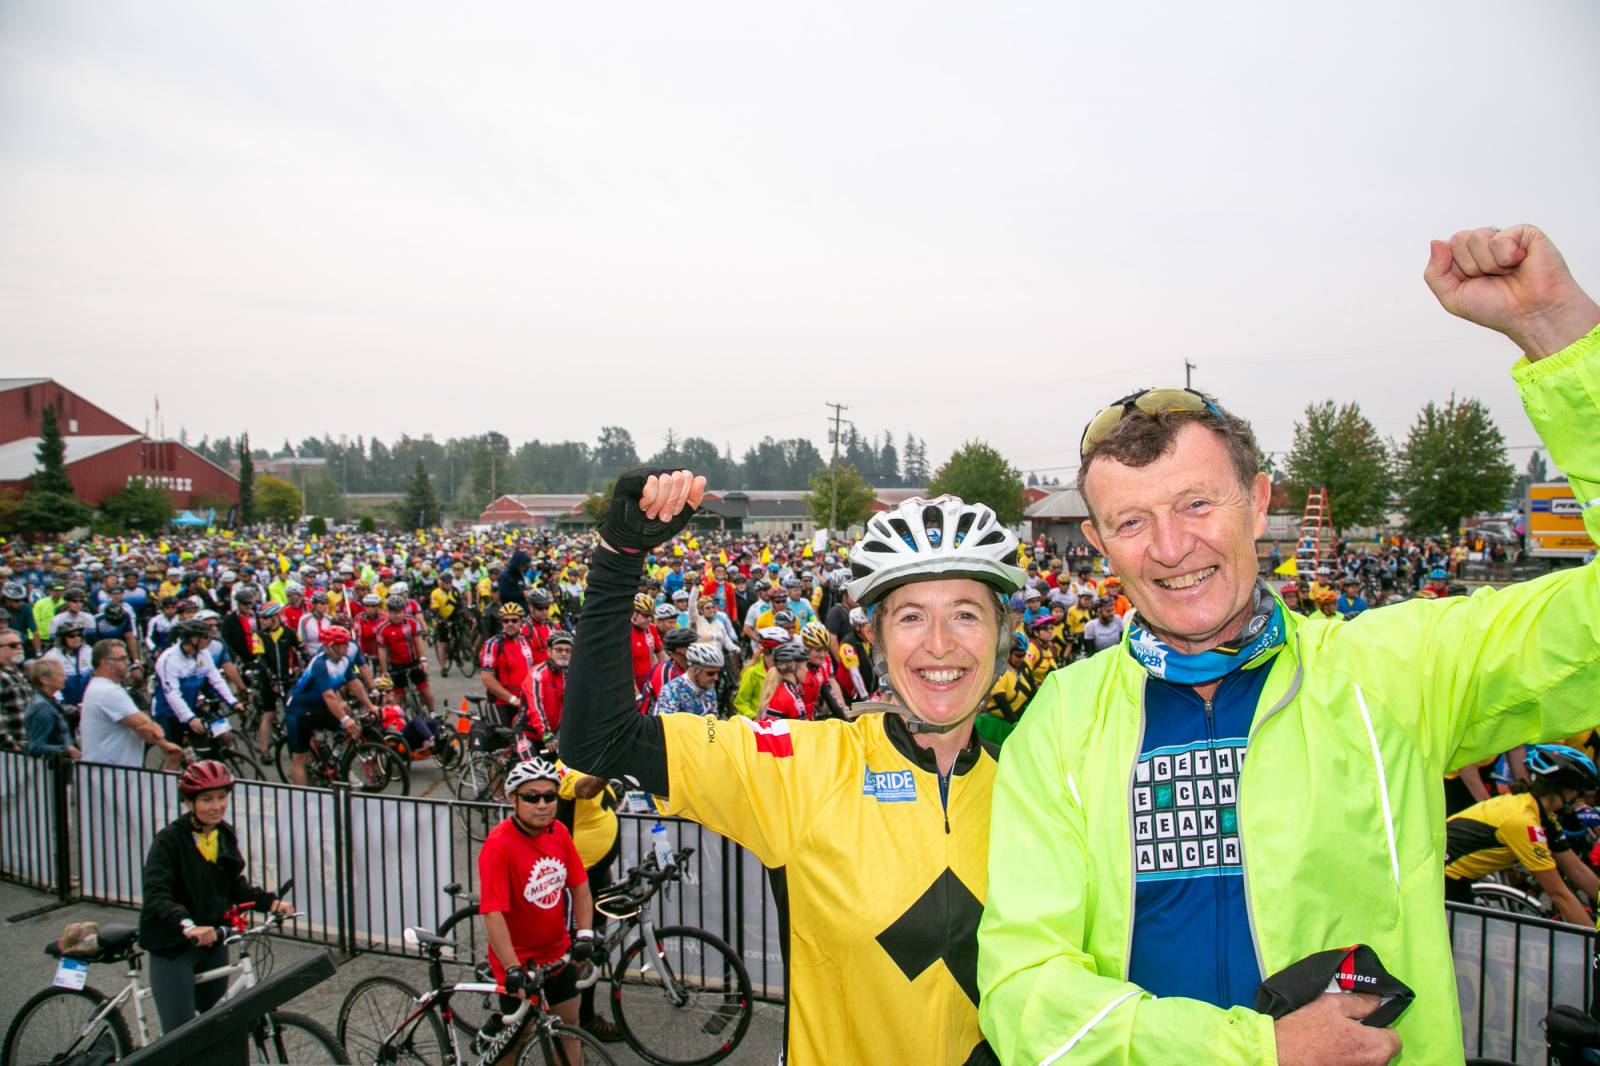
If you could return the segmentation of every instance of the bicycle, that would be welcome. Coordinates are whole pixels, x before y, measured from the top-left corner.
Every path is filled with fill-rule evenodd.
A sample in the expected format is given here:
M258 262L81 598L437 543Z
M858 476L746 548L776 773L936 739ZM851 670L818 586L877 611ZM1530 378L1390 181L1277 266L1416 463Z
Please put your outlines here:
M351 1061L358 1064L426 1063L460 1066L493 1064L531 1026L535 1037L526 1043L516 1062L520 1066L616 1066L600 1042L582 1030L568 1026L548 1011L540 992L546 979L570 963L565 957L556 963L530 968L532 987L528 998L510 1015L495 1014L471 1042L464 1056L460 1032L454 1021L453 998L460 994L503 994L503 988L491 979L449 983L434 981L428 992L420 992L399 978L380 976L368 978L352 988L339 1007L337 1037L350 1053ZM443 951L456 948L454 942L419 928L406 928L405 941L430 959L430 976ZM568 1053L565 1041L575 1041L581 1050L576 1062Z
M470 843L480 843L490 829L504 817L505 800L503 786L505 774L521 759L513 729L490 721L481 711L485 696L469 694L464 698L478 707L478 713L458 713L456 728L464 749L456 765L455 812Z
M319 787L330 787L336 782L343 782L364 793L382 793L397 785L400 796L409 794L409 763L385 743L380 720L352 706L362 726L359 740L351 741L341 729L325 727L314 729L305 766L307 783ZM280 779L286 783L291 782L292 755L286 734L274 743L273 762Z
M186 728L182 732L182 744L190 761L215 760L227 766L236 779L263 780L264 776L260 765L251 752L250 740L240 740L234 733L226 711L219 702L201 695L193 701L194 714L204 725L204 732L195 733ZM146 769L159 769L163 768L163 758L159 748L148 746L146 750Z
M659 866L653 854L628 871L625 880L604 890L595 901L595 911L613 920L598 938L594 958L600 976L609 980L613 1017L629 1047L656 1066L701 1066L726 1059L745 1037L754 1014L750 980L746 967L731 946L711 932L688 926L657 926L647 905L673 883L681 883L694 847L675 852L665 867Z
M0 1066L32 1066L43 1063L112 1062L154 1042L161 1035L151 1003L153 992L144 984L137 926L109 925L102 927L94 951L64 955L55 941L46 945L45 953L86 974L88 965L127 961L127 984L112 998L91 986L46 988L29 999L10 1023L0 1055ZM280 1064L341 1063L347 1061L344 1048L334 1034L308 1016L274 1010L261 1016L249 1034L255 1062ZM304 914L272 914L252 929L244 915L249 905L241 904L229 910L224 918L232 932L223 943L241 945L238 962L199 973L195 982L228 981L224 1001L253 986L270 970L270 933ZM135 1028L131 1033L123 1013L124 1005L132 1008ZM293 888L292 879L280 886L279 899L287 895ZM258 974L257 956L263 957Z

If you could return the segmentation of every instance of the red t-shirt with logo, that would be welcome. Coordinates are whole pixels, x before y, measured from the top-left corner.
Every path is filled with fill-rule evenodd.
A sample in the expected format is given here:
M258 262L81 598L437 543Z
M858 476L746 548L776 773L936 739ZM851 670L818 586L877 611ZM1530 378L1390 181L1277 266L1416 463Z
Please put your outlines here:
M387 617L381 614L375 619L369 617L364 613L356 617L353 624L358 645L363 654L376 662L378 650L376 632L387 621Z
M489 832L478 857L480 914L504 913L518 963L529 961L542 965L557 961L569 949L569 890L587 882L587 873L568 831L558 820L539 833L529 833L510 816ZM490 960L497 981L504 981L505 967L491 949Z

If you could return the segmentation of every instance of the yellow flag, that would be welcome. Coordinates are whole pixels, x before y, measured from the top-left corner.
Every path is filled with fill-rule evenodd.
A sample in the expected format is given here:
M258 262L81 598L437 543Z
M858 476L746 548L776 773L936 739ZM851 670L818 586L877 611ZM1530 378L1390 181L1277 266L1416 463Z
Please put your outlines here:
M680 557L684 556L684 549L682 545L674 542L673 547L673 552L675 556Z
M513 537L509 532L505 536L505 542L508 546L514 543Z
M813 558L813 547L811 543L807 543L804 548L802 554L804 558L808 559Z
M165 553L169 551L168 543L164 540L160 542L160 551Z
M760 562L764 565L769 564L772 560L770 546L764 546L760 556Z
M1273 570L1275 574L1288 577L1298 577L1299 575L1296 559L1292 556Z
M726 566L728 562L727 553L723 550L719 549L718 556L719 561L722 565Z
M691 538L688 543L689 548L698 551L699 547L697 538Z

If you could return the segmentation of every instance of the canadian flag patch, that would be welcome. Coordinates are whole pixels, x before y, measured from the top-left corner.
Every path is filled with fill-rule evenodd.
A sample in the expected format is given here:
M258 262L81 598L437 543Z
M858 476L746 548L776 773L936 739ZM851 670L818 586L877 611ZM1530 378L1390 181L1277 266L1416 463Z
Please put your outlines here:
M757 751L766 753L780 758L793 757L794 751L788 721L781 719L752 720L740 718L754 733Z
M1545 844L1547 841L1547 837L1541 826L1533 825L1527 827L1527 834L1531 843L1538 844Z

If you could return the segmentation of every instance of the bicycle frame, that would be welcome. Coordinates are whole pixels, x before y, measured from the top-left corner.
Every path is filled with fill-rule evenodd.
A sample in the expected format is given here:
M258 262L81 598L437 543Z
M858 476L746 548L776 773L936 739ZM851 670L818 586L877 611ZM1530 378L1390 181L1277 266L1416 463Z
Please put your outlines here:
M133 954L126 976L127 984L114 996L110 997L79 1034L80 1039L90 1032L113 1011L118 1010L125 1004L131 1004L134 1020L133 1035L139 1047L147 1047L159 1037L156 1012L146 1004L153 1000L154 992L142 979L142 960L145 954L141 951ZM216 980L231 979L224 994L224 1000L254 986L256 981L253 961L247 953L241 952L240 961L198 973L195 979L197 984Z
M387 1048L408 1038L426 1013L437 1006L449 1040L449 1066L462 1066L467 1061L462 1058L459 1033L449 1002L457 993L472 994L491 994L504 992L499 985L491 982L460 982L441 989L430 989L413 1000L414 1008L394 1029L384 1042L383 1047ZM520 1028L533 1005L533 1000L525 1000L515 1012L504 1016L504 1025Z

